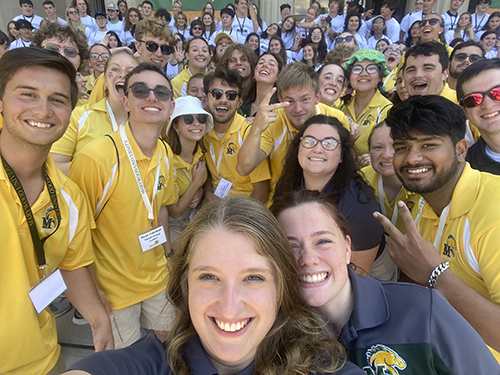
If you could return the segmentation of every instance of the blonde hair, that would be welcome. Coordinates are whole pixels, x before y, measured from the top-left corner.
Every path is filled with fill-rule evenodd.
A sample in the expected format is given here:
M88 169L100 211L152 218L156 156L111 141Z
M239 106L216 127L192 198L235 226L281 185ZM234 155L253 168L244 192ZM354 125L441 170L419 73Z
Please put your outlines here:
M171 30L165 22L155 18L148 17L138 22L136 26L135 35L135 40L141 40L146 35L150 35L153 37L165 40L166 43L172 46L176 44Z
M332 373L344 364L345 350L338 342L329 338L300 295L294 255L287 238L277 221L266 207L259 202L248 197L240 196L233 196L215 202L202 208L184 231L174 245L174 252L167 290L167 294L176 310L176 317L166 345L168 363L174 374L186 375L191 373L184 357L184 346L191 337L196 336L196 332L190 318L188 300L188 270L193 251L198 244L200 237L217 229L223 228L229 231L246 235L254 245L256 251L267 259L272 265L277 285L277 309L275 322L266 336L257 348L254 374L262 375L309 374L313 372L323 372Z

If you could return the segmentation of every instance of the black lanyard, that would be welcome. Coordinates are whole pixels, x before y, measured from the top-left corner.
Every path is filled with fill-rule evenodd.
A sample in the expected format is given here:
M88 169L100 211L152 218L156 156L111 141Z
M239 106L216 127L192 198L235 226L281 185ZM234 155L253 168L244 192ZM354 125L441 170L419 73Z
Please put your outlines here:
M37 258L38 268L42 270L44 278L46 276L45 271L47 265L43 246L46 240L58 230L61 221L61 217L57 199L57 194L52 182L44 166L44 171L45 179L50 198L56 214L57 220L57 225L54 231L43 239L40 239L32 212L24 191L22 185L12 169L0 153L0 155L4 168L10 181L14 188L21 202L32 239Z

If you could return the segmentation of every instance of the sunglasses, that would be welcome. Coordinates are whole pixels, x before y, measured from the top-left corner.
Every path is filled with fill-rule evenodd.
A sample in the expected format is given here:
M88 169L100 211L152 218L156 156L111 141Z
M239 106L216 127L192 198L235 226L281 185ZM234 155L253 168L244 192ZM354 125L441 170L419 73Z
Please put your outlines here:
M457 53L457 54L454 55L454 60L459 61L457 62L462 62L466 60L468 57L468 60L472 63L474 63L482 59L482 57L476 54Z
M164 55L169 55L173 52L173 48L169 45L165 44L160 45L155 42L151 41L138 40L138 42L147 44L146 45L146 47L147 51L152 52L157 52L158 48L161 48L161 53Z
M220 89L210 89L209 91L214 99L217 100L221 99L224 93L228 101L234 101L239 94L239 92L235 90L230 90L224 91Z
M102 60L106 61L108 60L110 56L109 53L104 53L100 54L96 53L91 53L90 55L91 59L96 60L100 59L99 58L99 57L103 59Z
M434 26L440 22L440 20L436 18L432 18L434 19L430 19L422 20L420 24L421 27L425 26L428 22L430 24L428 25Z
M71 15L75 15L79 13L78 11L68 11L68 14Z
M157 100L162 101L169 101L172 97L172 90L164 85L159 85L152 89L142 83L135 83L128 87L135 98L142 99L146 99L149 95L150 91L154 91L153 92Z
M327 138L320 140L319 140L312 136L305 136L300 138L301 145L305 148L310 149L314 148L319 142L325 151L332 151L336 150L341 143L340 141L334 138Z
M78 55L78 51L74 49L70 48L62 48L56 45L49 44L42 48L44 48L54 52L60 53L62 52L65 56L69 58L73 58L77 56Z
M194 115L182 115L181 117L186 125L190 125L194 123L194 119L195 119ZM206 124L208 119L208 115L206 114L198 114L196 115L197 121L201 124Z
M351 70L352 74L358 75L362 73L364 69L367 73L372 74L377 73L379 69L378 65L374 64L370 64L365 67L364 67L361 65L354 65Z
M469 94L460 99L460 103L463 107L468 108L473 108L481 105L484 100L485 95L489 97L495 101L500 101L500 86L496 86L498 87L494 87L488 91L484 92L477 92Z
M348 36L346 37L337 37L335 40L335 42L339 44L343 42L345 40L346 43L350 43L353 40L354 36Z

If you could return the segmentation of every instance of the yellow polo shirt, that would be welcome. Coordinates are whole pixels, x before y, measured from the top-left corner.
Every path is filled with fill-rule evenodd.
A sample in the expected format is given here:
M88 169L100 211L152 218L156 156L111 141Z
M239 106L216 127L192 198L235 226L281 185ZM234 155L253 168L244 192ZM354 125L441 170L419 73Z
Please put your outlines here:
M182 197L191 184L193 179L193 169L196 164L200 159L204 159L203 152L199 146L194 155L192 163L187 163L178 155L173 154L173 164L175 179L175 187L178 197ZM205 177L203 183L206 181L207 177Z
M166 259L161 245L145 252L141 250L138 234L150 229L148 214L138 187L137 182L119 132L111 133L117 149L108 137L102 137L90 143L75 157L70 168L69 175L81 188L90 205L96 227L92 232L92 240L95 256L95 274L99 286L104 293L113 309L122 309L154 296L165 289ZM173 154L168 145L158 140L152 159L145 156L135 141L127 121L125 128L126 134L135 156L143 183L151 203L154 189L158 188L153 204L153 210L155 218L154 225L157 225L158 212L161 206L174 204L178 198L175 193L174 180L174 171L172 164ZM156 174L158 164L160 168L158 180ZM120 158L117 164L117 150Z
M421 194L410 192L403 187L402 188L397 197L393 201L389 202L385 192L382 192L386 215L392 222L394 210L398 201L404 201L412 213L415 206L418 210L418 203L421 197ZM371 165L361 168L361 172L364 174L366 182L374 189L375 197L381 206L379 191L378 187L380 175L379 173L375 171ZM395 226L403 233L406 233L406 229L403 222L402 218L399 214L399 210L396 211L397 218Z
M355 110L354 106L355 98L353 98L348 102L343 104L341 110L348 118L352 118L355 123L359 125L360 129L360 136L354 144L356 149L357 155L365 154L369 152L368 143L368 139L372 129L375 125L382 121L387 117L387 113L392 106L392 102L391 102L381 94L379 90L377 89L374 95L368 104L363 110L357 118L355 115Z
M270 125L262 135L261 144L260 148L268 155L269 159L271 173L270 190L270 198L274 197L274 190L277 182L281 176L288 149L290 143L299 132L287 119L284 108L276 110L277 116L276 121ZM350 129L348 120L344 114L337 109L328 106L322 103L316 104L316 115L321 114L337 118L346 129ZM247 130L244 135L245 139L249 131Z
M186 66L181 73L174 77L171 81L171 83L174 95L174 100L180 97L185 96L188 94L186 92L187 88L187 84L192 75L188 67L189 66Z
M396 66L391 72L388 76L383 79L383 87L385 92L389 93L396 92L395 87L397 79L397 76L398 70Z
M246 132L249 125L245 122L245 118L238 114L235 114L232 124L220 141L213 129L204 136L203 140L206 151L205 158L208 169L212 178L214 192L222 178L233 183L228 195L241 195L250 196L253 191L253 183L269 180L271 176L269 169L268 161L264 160L249 176L242 176L236 171L237 161L237 155L241 147L243 140L242 135ZM217 165L220 161L220 167L217 172Z
M0 374L44 374L54 367L60 355L60 347L57 342L56 322L53 314L48 307L38 315L28 295L29 291L40 279L37 267L36 255L29 229L19 198L0 163L0 235L2 242L2 272L0 272L0 330L2 338L0 342ZM39 235L42 239L55 231L45 242L44 251L50 272L58 267L64 270L74 270L93 263L89 224L89 217L85 199L79 188L56 167L52 157L48 156L45 164L50 178L56 190L58 203L62 220L57 231L57 218L46 186L31 208Z
M474 290L484 297L497 305L500 305L500 252L497 247L500 242L500 176L485 173L472 169L468 162L453 192L451 206L439 244L439 252L444 261L449 261L451 270ZM440 219L428 204L425 204L418 225L419 231L423 238L433 243L435 239ZM496 358L500 361L500 353L492 350Z
M106 106L106 98L94 104L88 104L80 107L76 107L72 112L69 126L63 136L53 144L50 152L73 157L81 151L84 146L93 140L113 132L112 122Z

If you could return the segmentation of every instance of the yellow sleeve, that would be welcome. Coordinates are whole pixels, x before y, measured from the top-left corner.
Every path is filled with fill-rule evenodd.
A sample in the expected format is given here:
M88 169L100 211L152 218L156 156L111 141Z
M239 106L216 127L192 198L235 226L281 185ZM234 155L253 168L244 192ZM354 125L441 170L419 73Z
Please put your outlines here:
M270 172L268 158L266 158L259 164L249 176L251 183L255 183L263 181L270 180L271 177Z
M164 161L167 169L165 179L166 179L165 184L165 191L162 202L161 206L171 205L177 202L179 198L178 187L176 187L175 179L175 175L174 171L175 171L173 163L173 154L169 146L161 140L162 144L158 146L163 148L166 145L168 164L164 158Z
M73 157L76 149L76 145L78 141L78 137L79 121L85 112L85 107L76 107L71 114L70 123L66 131L60 139L53 144L51 149L51 153L54 153Z
M106 88L104 84L104 77L103 79L104 74L101 74L96 80L88 101L89 104L97 103L98 102L106 97L105 92Z
M490 296L491 301L500 306L500 253L497 249L500 242L500 227L498 224L482 232L486 233L480 236L477 244L471 244L478 262L481 276Z
M182 75L178 75L172 79L171 83L173 91L174 99L174 100L180 97L181 97L181 91L183 83L184 83L181 76Z

